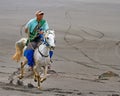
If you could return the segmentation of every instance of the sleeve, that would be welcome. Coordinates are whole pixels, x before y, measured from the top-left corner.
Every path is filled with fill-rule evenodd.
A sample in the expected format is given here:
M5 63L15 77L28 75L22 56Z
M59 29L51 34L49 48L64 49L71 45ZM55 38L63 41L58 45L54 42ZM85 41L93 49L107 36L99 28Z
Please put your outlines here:
M42 27L42 29L44 32L49 29L49 24L48 26L47 20Z
M29 28L30 24L30 20L25 26L25 28Z
M29 21L28 22L25 26L25 30L27 27L29 32L30 31L32 19Z

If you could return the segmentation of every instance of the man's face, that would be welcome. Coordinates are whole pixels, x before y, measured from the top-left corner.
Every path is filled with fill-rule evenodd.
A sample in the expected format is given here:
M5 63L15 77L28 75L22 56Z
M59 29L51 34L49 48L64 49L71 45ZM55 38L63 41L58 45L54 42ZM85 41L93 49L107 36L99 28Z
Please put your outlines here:
M37 14L36 16L38 21L43 19L44 14Z

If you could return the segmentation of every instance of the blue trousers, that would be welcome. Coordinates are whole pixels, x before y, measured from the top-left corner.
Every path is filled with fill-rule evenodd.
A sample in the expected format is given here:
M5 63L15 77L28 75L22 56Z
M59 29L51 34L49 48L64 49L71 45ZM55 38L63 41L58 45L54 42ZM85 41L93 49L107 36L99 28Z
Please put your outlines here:
M34 56L34 50L33 49L29 49L24 51L24 55L27 59L28 61L28 65L31 67L35 66L34 65L34 59L33 54Z

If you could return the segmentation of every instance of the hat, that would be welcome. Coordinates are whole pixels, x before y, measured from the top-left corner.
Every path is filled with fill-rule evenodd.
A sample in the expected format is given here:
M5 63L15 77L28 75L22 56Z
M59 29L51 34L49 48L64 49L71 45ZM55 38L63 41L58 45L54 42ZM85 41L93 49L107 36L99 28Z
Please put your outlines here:
M44 15L44 12L39 10L38 12L37 10L35 14L38 15Z

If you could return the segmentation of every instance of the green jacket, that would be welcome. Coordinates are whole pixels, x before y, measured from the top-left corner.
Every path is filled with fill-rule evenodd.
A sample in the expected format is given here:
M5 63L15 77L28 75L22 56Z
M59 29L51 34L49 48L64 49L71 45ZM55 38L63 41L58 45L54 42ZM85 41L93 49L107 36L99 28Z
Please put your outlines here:
M32 41L39 35L39 31L42 29L42 26L45 24L46 21L45 20L42 20L40 22L38 22L36 20L37 24L33 22L31 22L31 26L30 27L28 27L29 30L33 28L30 28L30 27L34 27L34 29L32 31L29 31L29 41L31 42ZM36 25L36 26L35 25ZM29 28L30 28L30 29Z

